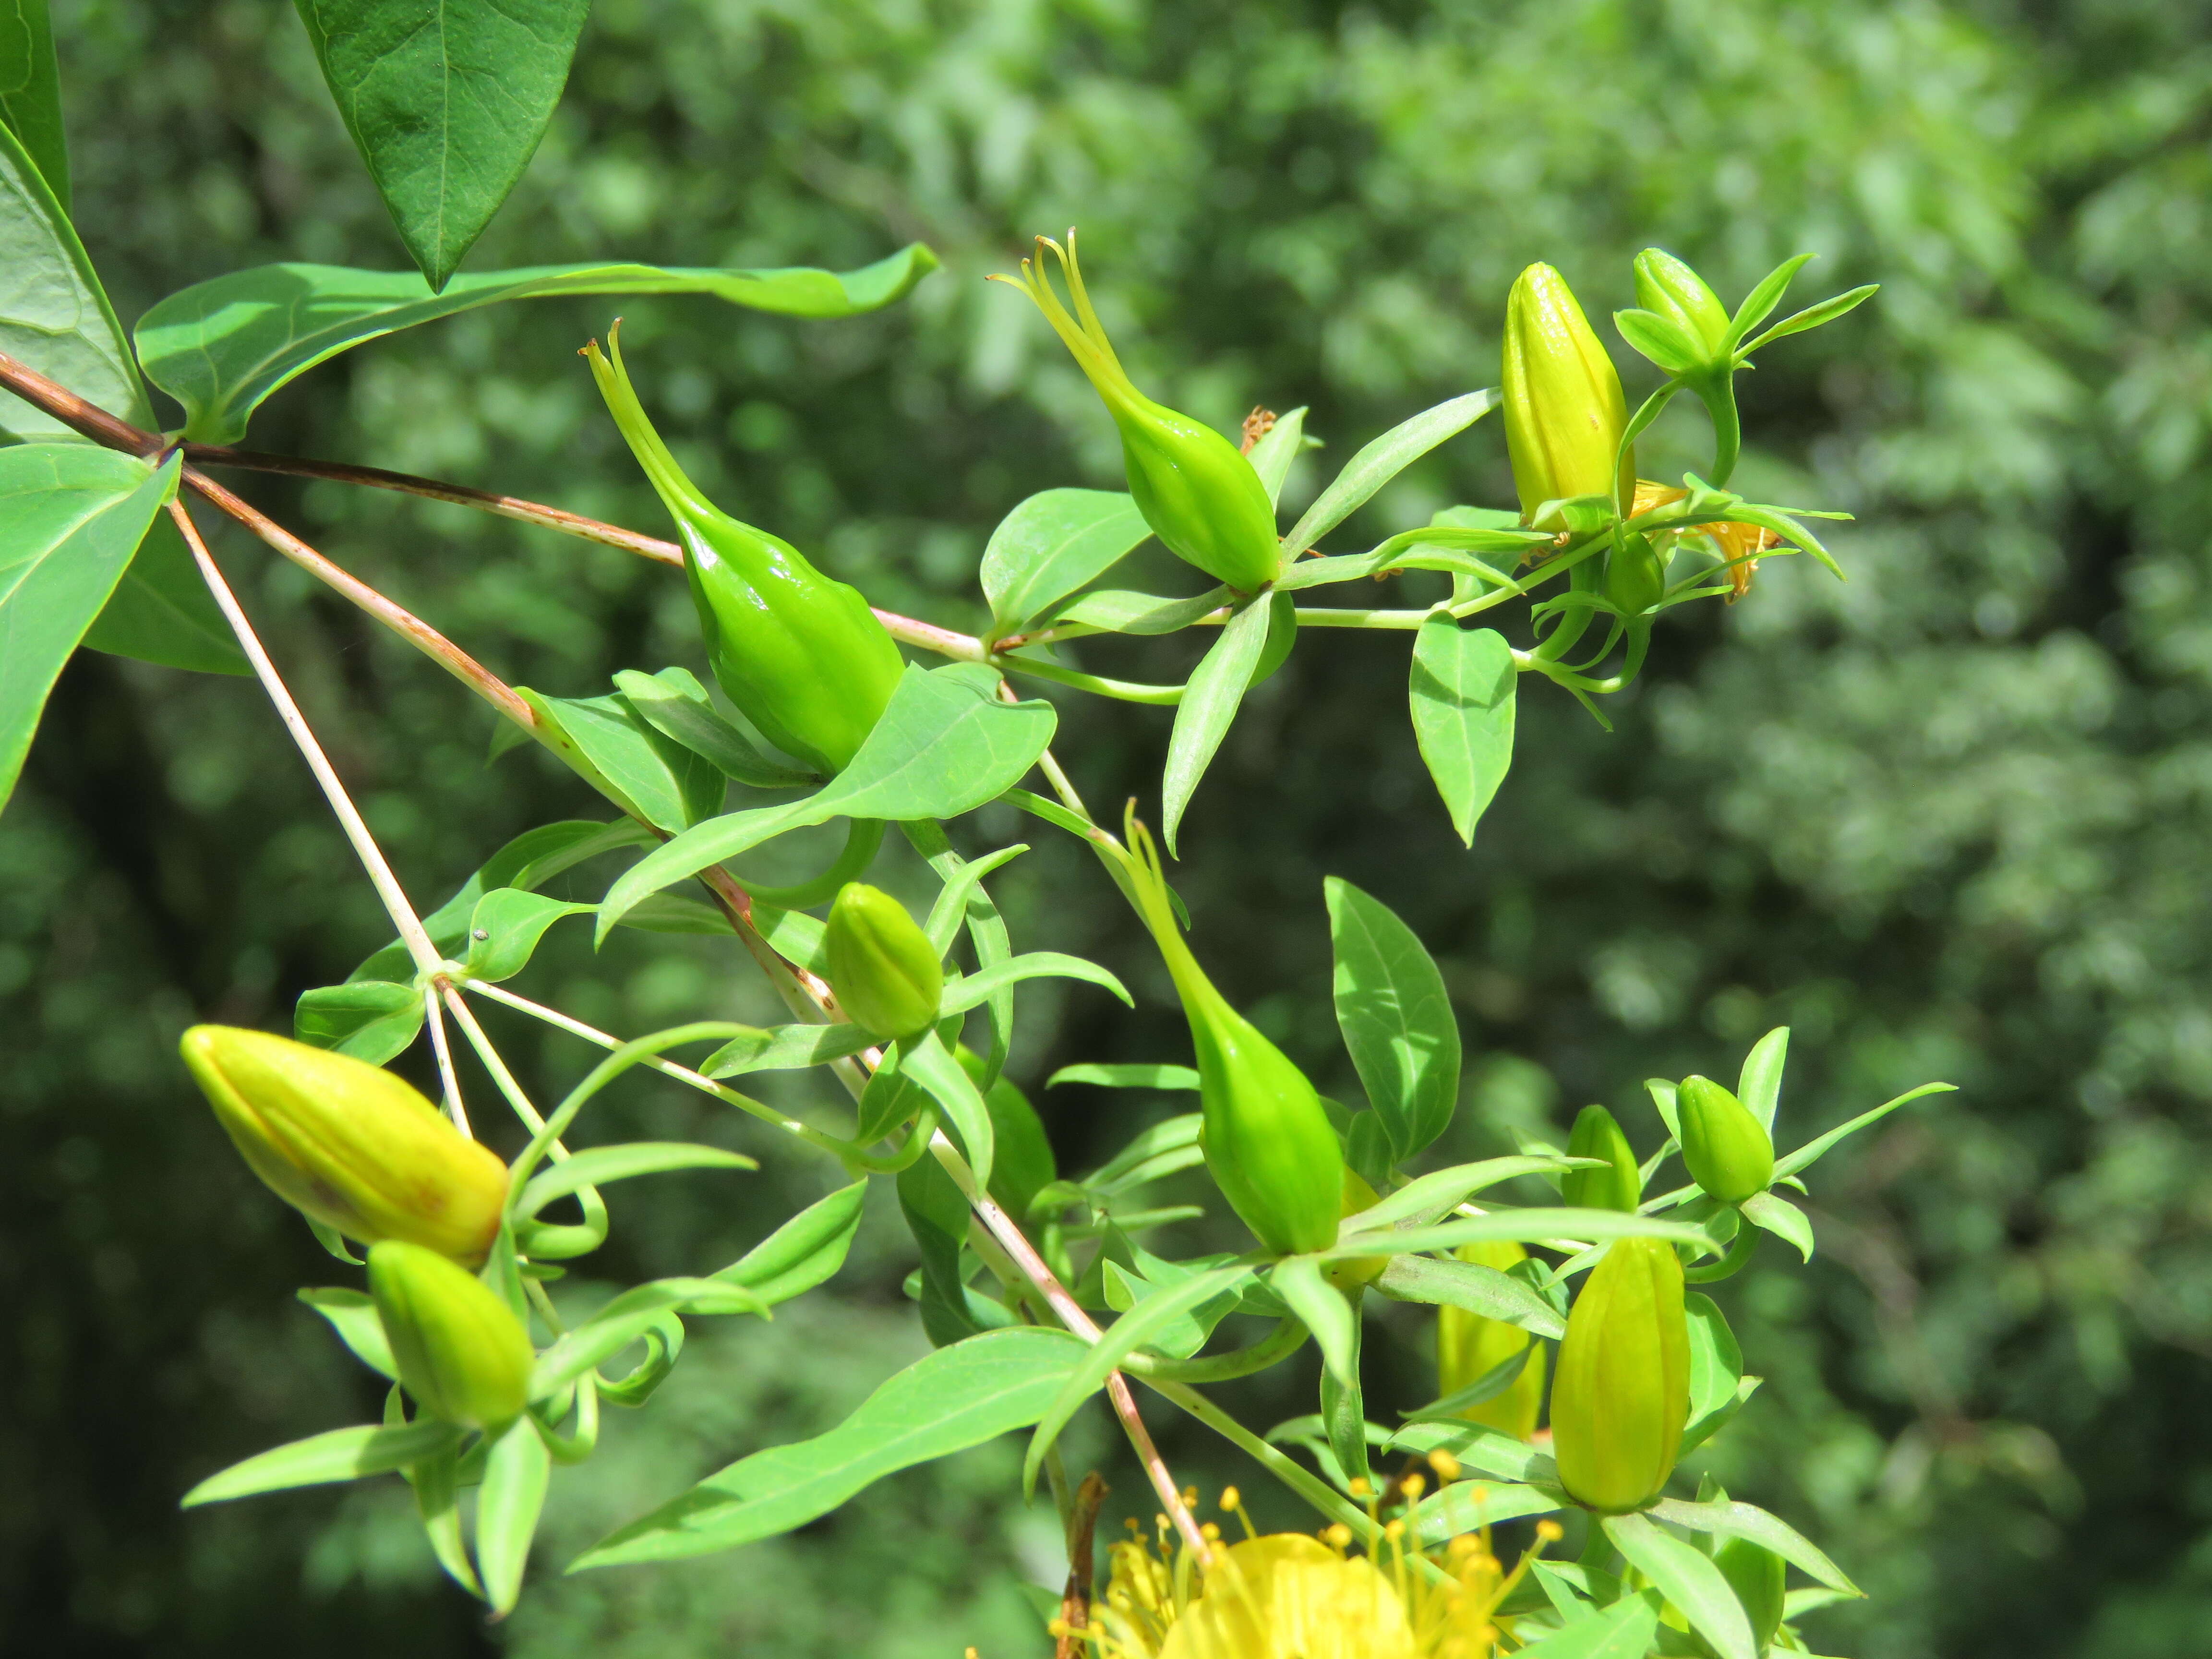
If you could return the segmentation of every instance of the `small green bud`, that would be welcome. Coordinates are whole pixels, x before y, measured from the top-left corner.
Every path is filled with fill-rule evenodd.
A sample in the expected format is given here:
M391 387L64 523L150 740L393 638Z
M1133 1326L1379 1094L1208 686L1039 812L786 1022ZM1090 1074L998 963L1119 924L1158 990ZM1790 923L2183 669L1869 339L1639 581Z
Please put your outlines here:
M251 1030L203 1024L188 1030L180 1044L183 1058L250 1169L278 1196L315 1220L365 1244L401 1239L472 1265L483 1258L497 1231L507 1191L507 1170L495 1153L458 1131L440 1110L402 1079L351 1057Z
M1101 397L1121 433L1128 489L1145 520L1170 552L1222 582L1245 592L1256 592L1279 575L1284 561L1272 502L1249 459L1218 431L1151 400L1136 389L1119 360L1086 295L1072 229L1066 246L1040 236L1036 260L1024 260L1022 278L995 277L1024 289L1060 337ZM1043 251L1048 248L1057 258L1068 284L1074 314L1061 302L1043 271Z
M526 1329L510 1308L481 1280L434 1252L404 1242L385 1241L372 1246L368 1256L369 1289L404 1386L424 1413L463 1427L495 1430L520 1417L526 1403L535 1355Z
M1603 1159L1608 1167L1601 1169L1571 1169L1562 1176L1563 1201L1571 1206L1632 1212L1638 1207L1642 1187L1639 1167L1625 1135L1613 1115L1604 1106L1594 1104L1582 1109L1574 1124L1567 1151L1571 1157Z
M825 935L828 978L847 1017L863 1029L880 1037L897 1039L916 1036L933 1024L942 1000L943 974L938 951L899 900L877 888L854 881L842 887L831 908Z
M1615 1241L1591 1273L1571 1310L1557 1364L1550 1414L1559 1482L1578 1504L1603 1515L1641 1509L1661 1494L1674 1466L1688 1413L1688 1349L1682 1269L1671 1244L1633 1237Z
M726 695L770 742L816 769L834 774L847 766L875 726L904 670L898 647L857 589L824 576L791 544L723 514L691 483L651 424L625 373L616 333L610 331L611 359L593 341L583 350L615 422L676 522L711 668Z
M1666 584L1664 560L1649 536L1638 532L1625 536L1607 555L1603 587L1605 597L1631 617L1647 611L1664 596Z
M1709 1079L1694 1075L1683 1080L1677 1091L1677 1113L1684 1160L1693 1179L1705 1193L1726 1204L1739 1204L1771 1187L1774 1177L1773 1146L1768 1131L1733 1093Z
M1632 261L1638 305L1677 324L1692 341L1702 345L1711 360L1719 358L1732 320L1710 287L1686 264L1657 248L1647 248Z
M1548 264L1536 264L1523 271L1509 295L1503 362L1504 407L1510 459L1524 517L1549 500L1603 494L1625 505L1634 495L1633 453L1620 453L1628 417L1618 373L1564 279Z
M1778 1632L1784 1618L1787 1565L1784 1559L1746 1539L1732 1538L1721 1544L1714 1560L1735 1593L1751 1626L1756 1650L1765 1653Z
M1448 1395L1463 1389L1531 1346L1534 1340L1528 1330L1447 1304L1438 1310L1438 1395ZM1529 1354L1518 1375L1503 1393L1459 1412L1461 1417L1526 1441L1534 1434L1544 1395L1545 1356L1540 1346ZM1459 1259L1504 1272L1527 1257L1523 1246L1510 1241L1462 1245L1455 1253Z

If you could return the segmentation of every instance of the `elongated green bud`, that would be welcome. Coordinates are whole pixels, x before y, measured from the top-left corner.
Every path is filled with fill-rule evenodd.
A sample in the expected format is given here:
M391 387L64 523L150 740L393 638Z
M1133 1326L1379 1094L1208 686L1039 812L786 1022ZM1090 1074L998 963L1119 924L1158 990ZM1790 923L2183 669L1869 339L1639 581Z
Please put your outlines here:
M1768 1649L1782 1622L1784 1612L1787 1564L1783 1558L1745 1539L1735 1538L1723 1542L1715 1554L1715 1562L1735 1594L1750 1622L1756 1648L1762 1653Z
M1719 358L1732 319L1708 284L1686 264L1658 248L1648 248L1637 255L1632 264L1638 306L1676 323L1692 341L1704 347L1709 358Z
M610 331L610 358L592 341L583 352L617 426L676 522L711 667L725 694L769 741L816 769L834 774L850 762L886 707L904 666L896 645L857 589L824 576L791 544L723 514L690 481L647 417L623 367L617 331Z
M1040 236L1036 259L1023 261L1022 278L996 277L1024 289L1060 337L1103 399L1121 434L1128 489L1145 520L1169 550L1216 579L1245 592L1255 592L1279 575L1284 562L1272 504L1255 468L1234 444L1209 426L1147 398L1133 386L1088 299L1076 256L1075 233L1071 229L1066 246ZM1042 267L1047 248L1058 258L1073 302L1073 314L1062 304Z
M497 1231L507 1183L507 1169L491 1151L459 1132L440 1110L402 1079L360 1060L267 1033L203 1024L187 1030L180 1045L183 1057L249 1168L278 1196L315 1220L363 1243L403 1239L471 1265L483 1259Z
M441 1420L470 1428L495 1429L513 1421L525 1409L535 1354L526 1330L509 1306L478 1279L433 1251L396 1240L373 1245L368 1255L369 1290L404 1386L422 1410Z
M1438 1391L1440 1398L1465 1389L1532 1345L1535 1339L1525 1329L1447 1304L1438 1310ZM1544 1395L1545 1356L1539 1346L1527 1357L1516 1379L1500 1394L1460 1410L1460 1417L1527 1441L1535 1431ZM1525 1249L1512 1241L1464 1244L1455 1253L1459 1259L1504 1272L1527 1257Z
M1595 1104L1582 1109L1573 1127L1568 1148L1569 1156L1603 1159L1607 1168L1569 1170L1562 1177L1562 1196L1567 1206L1633 1212L1640 1204L1641 1182L1638 1164L1616 1119L1605 1107Z
M1548 264L1536 264L1524 270L1509 295L1503 362L1504 409L1510 459L1524 516L1548 500L1607 494L1624 505L1632 497L1635 479L1632 453L1619 454L1627 417L1618 373L1564 279Z
M1577 1503L1604 1515L1635 1510L1659 1496L1675 1464L1688 1412L1688 1349L1682 1269L1671 1245L1648 1238L1615 1241L1592 1272L1573 1304L1559 1356L1550 1414L1559 1481Z
M845 1013L855 1024L877 1036L896 1039L918 1036L933 1023L942 1000L943 974L939 952L902 904L888 892L854 881L842 887L831 908L825 935L828 978Z
M1346 1193L1344 1152L1316 1091L1295 1064L1228 1004L1207 978L1181 935L1150 833L1131 816L1126 828L1133 856L1123 866L1132 896L1152 933L1176 987L1191 1032L1200 1081L1201 1147L1209 1171L1236 1212L1266 1248L1282 1255L1320 1250L1334 1242Z
M1728 1204L1739 1204L1771 1187L1775 1175L1771 1137L1749 1109L1729 1091L1708 1079L1694 1075L1682 1081L1677 1091L1677 1111L1684 1161L1696 1183L1711 1196Z

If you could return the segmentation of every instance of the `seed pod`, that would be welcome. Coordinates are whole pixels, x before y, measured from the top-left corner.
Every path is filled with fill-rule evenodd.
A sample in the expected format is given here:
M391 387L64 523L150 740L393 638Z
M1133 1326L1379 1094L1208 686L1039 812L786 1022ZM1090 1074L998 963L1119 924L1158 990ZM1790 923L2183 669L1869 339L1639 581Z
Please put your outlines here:
M996 277L1024 289L1059 334L1105 404L1121 434L1128 489L1146 522L1171 553L1243 592L1255 592L1280 574L1283 560L1273 504L1249 459L1212 428L1151 400L1133 387L1086 295L1072 229L1066 246L1040 236L1036 260L1024 260L1022 278ZM1043 271L1043 252L1048 248L1060 262L1074 304L1073 315L1061 302Z
M1577 1503L1602 1515L1640 1509L1661 1494L1675 1463L1688 1412L1688 1349L1682 1269L1671 1244L1634 1237L1616 1241L1592 1272L1571 1308L1557 1365L1550 1415L1560 1483Z
M1549 265L1537 263L1522 272L1509 295L1503 362L1504 407L1510 460L1525 517L1547 501L1603 494L1625 505L1632 496L1635 479L1632 453L1620 453L1627 418L1618 373L1564 279Z
M1633 1212L1638 1207L1642 1186L1638 1164L1616 1119L1605 1107L1595 1104L1582 1109L1573 1127L1568 1148L1569 1156L1606 1160L1606 1169L1571 1169L1561 1176L1563 1201L1571 1206Z
M1389 1255L1343 1258L1324 1265L1322 1276L1340 1290L1349 1293L1363 1290L1378 1279L1391 1262ZM1347 1165L1344 1170L1340 1207L1340 1221L1368 1209L1379 1200L1374 1188Z
M431 1250L396 1240L373 1245L368 1255L369 1289L404 1386L425 1413L463 1427L492 1430L514 1420L526 1407L534 1355L526 1331L509 1307L478 1279Z
M617 337L610 331L611 359L592 341L583 352L616 422L676 523L711 668L730 700L772 743L816 769L832 774L847 766L881 715L904 668L897 647L857 589L824 576L790 543L731 518L708 501L682 470L647 417L623 369Z
M1765 1653L1778 1631L1784 1617L1787 1565L1784 1559L1746 1539L1733 1538L1720 1545L1714 1559L1735 1594L1749 1620L1757 1650Z
M482 1261L497 1231L507 1184L507 1169L491 1151L459 1132L440 1110L402 1079L358 1060L269 1034L236 1028L201 1024L186 1031L180 1045L183 1057L246 1164L274 1193L313 1219L363 1243L401 1239L471 1264Z
M1344 1201L1346 1167L1341 1146L1314 1088L1293 1062L1230 1006L1206 977L1182 937L1149 832L1132 817L1127 828L1134 856L1122 871L1176 984L1190 1028L1200 1080L1201 1149L1212 1176L1239 1217L1266 1247L1281 1255L1316 1251L1334 1243Z
M1720 358L1732 319L1708 284L1684 262L1657 248L1648 248L1637 255L1632 264L1638 306L1676 323L1692 341L1704 347L1709 358Z
M1647 611L1662 598L1666 589L1665 562L1651 538L1638 532L1623 538L1607 555L1603 587L1605 597L1631 617Z
M933 1023L942 1000L943 974L938 951L898 899L872 886L854 881L842 887L831 908L825 935L828 978L846 1015L864 1030L884 1038L908 1038L921 1034Z
M1438 1310L1438 1395L1449 1395L1468 1387L1531 1346L1536 1340L1525 1329L1447 1304ZM1545 1354L1540 1347L1529 1353L1516 1377L1503 1392L1459 1412L1461 1417L1526 1441L1535 1432L1544 1393ZM1462 1245L1455 1253L1459 1259L1504 1272L1527 1256L1522 1245L1509 1241Z
M1733 1093L1706 1078L1694 1075L1682 1081L1677 1091L1677 1111L1684 1161L1697 1184L1709 1195L1727 1204L1737 1204L1769 1188L1774 1178L1773 1146L1768 1131Z

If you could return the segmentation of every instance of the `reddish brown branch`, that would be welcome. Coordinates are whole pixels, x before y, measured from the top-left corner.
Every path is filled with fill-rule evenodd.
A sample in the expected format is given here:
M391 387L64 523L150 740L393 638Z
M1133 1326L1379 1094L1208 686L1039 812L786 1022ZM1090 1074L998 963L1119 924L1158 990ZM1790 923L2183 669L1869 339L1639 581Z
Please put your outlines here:
M87 437L106 447L151 459L167 447L161 436L131 425L82 398L18 361L0 352L0 385Z

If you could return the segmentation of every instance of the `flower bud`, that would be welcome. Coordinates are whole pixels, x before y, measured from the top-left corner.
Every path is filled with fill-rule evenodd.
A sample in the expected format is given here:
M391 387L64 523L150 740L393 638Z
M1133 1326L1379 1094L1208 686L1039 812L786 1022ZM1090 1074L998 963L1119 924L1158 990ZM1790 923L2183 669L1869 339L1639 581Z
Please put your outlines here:
M1686 264L1656 247L1641 252L1632 261L1638 305L1676 324L1692 342L1704 347L1710 360L1721 357L1732 319L1707 283Z
M1449 1395L1467 1388L1533 1344L1535 1339L1525 1329L1447 1304L1438 1310L1438 1395ZM1528 1356L1517 1376L1503 1392L1459 1412L1460 1417L1526 1441L1534 1433L1544 1394L1545 1356L1540 1346ZM1515 1242L1464 1244L1455 1252L1457 1258L1504 1272L1527 1257L1525 1249Z
M1376 1282L1388 1267L1392 1257L1385 1255L1340 1259L1324 1265L1323 1275L1333 1285L1348 1293L1362 1290ZM1374 1188L1347 1165L1344 1170L1339 1221L1373 1206L1379 1200Z
M623 369L617 337L610 332L611 360L592 341L583 352L617 424L676 522L710 666L731 702L776 746L818 770L833 774L848 765L878 720L904 668L897 646L857 589L824 576L792 544L725 514L697 489L652 427Z
M1732 1538L1721 1544L1714 1560L1734 1590L1749 1621L1757 1650L1765 1653L1778 1631L1784 1618L1787 1564L1781 1557L1746 1539Z
M507 1167L487 1148L461 1133L432 1103L400 1078L356 1059L271 1035L238 1028L204 1025L189 1029L180 1043L183 1057L234 1143L256 1175L279 1196L313 1219L363 1243L400 1239L471 1264L483 1260L498 1228L507 1184Z
M1201 1149L1210 1173L1234 1210L1264 1245L1282 1255L1322 1250L1334 1242L1346 1195L1343 1149L1313 1086L1292 1061L1231 1006L1206 977L1182 939L1149 832L1131 817L1127 833L1136 856L1122 866L1129 886L1176 984L1190 1028L1200 1082Z
M1603 1515L1640 1509L1661 1494L1676 1460L1688 1413L1688 1347L1682 1269L1671 1245L1650 1238L1616 1240L1590 1273L1571 1309L1558 1360L1550 1415L1560 1483L1578 1504Z
M1633 617L1649 610L1664 596L1666 585L1664 561L1650 537L1639 532L1624 536L1607 555L1603 586L1604 596L1622 611Z
M1561 1176L1563 1201L1571 1206L1633 1212L1639 1206L1642 1186L1639 1167L1625 1135L1613 1115L1604 1106L1594 1104L1582 1109L1574 1125L1567 1151L1571 1157L1604 1159L1606 1169L1571 1169Z
M825 935L828 978L847 1017L864 1030L880 1037L896 1039L919 1036L933 1024L943 996L943 974L938 951L898 899L872 886L854 881L842 887L831 908Z
M1524 516L1550 500L1602 494L1625 504L1633 494L1633 455L1620 453L1627 417L1618 373L1563 278L1548 264L1536 264L1523 271L1509 295L1503 362L1504 405L1510 459Z
M1771 1187L1774 1176L1773 1146L1768 1131L1733 1093L1706 1078L1694 1075L1682 1081L1677 1091L1677 1115L1684 1161L1695 1182L1707 1194L1727 1204L1739 1204Z
M1274 580L1284 564L1273 505L1255 470L1234 443L1206 424L1150 400L1136 389L1121 364L1086 295L1071 229L1066 247L1040 236L1037 258L1024 261L1022 278L998 277L1024 289L1060 335L1100 396L1120 431L1129 493L1154 534L1174 555L1243 592L1255 592ZM1059 260L1074 304L1073 314L1061 303L1042 268L1047 247Z
M480 1279L433 1251L397 1240L374 1244L368 1254L369 1290L404 1386L424 1413L463 1427L492 1430L514 1420L525 1408L535 1355L526 1331L509 1306Z

